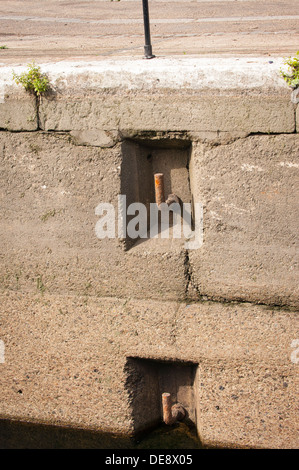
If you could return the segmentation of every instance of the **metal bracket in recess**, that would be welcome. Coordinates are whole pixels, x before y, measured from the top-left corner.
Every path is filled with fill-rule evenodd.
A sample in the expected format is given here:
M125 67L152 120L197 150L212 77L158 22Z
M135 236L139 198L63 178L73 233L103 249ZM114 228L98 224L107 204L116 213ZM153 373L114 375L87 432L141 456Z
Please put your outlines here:
M156 203L159 209L160 209L160 205L165 202L165 203L169 206L173 203L177 203L181 205L181 200L174 194L169 194L167 200L165 201L164 188L164 174L162 173L157 173L154 175L155 183L155 195Z
M180 421L183 420L186 415L186 412L184 408L181 404L177 403L173 405L172 404L171 396L170 393L163 393L162 396L163 421L166 425L171 425L175 423L176 421Z

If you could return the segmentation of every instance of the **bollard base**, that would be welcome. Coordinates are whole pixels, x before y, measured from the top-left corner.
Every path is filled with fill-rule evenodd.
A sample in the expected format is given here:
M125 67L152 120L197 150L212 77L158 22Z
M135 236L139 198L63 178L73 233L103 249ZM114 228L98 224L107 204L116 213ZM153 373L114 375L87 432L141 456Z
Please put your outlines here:
M148 45L145 45L144 48L144 58L149 59L151 59L155 57L156 56L152 54L152 46Z

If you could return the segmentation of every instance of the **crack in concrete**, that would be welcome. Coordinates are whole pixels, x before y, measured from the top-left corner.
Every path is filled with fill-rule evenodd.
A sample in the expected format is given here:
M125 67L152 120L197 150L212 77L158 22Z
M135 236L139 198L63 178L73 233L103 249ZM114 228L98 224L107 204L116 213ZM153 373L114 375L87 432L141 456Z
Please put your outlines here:
M188 300L193 300L194 302L194 298L190 299L190 293L189 291L191 287L195 292L197 297L198 297L198 301L203 300L202 295L201 295L198 287L194 282L191 263L189 257L189 250L185 250L184 269L184 276L186 280L185 293L185 299Z

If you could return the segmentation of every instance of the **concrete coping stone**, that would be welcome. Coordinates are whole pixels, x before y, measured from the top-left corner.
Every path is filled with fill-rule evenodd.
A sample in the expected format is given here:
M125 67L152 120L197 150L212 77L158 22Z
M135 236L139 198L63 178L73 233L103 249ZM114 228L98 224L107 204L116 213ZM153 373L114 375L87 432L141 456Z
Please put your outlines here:
M270 90L284 93L292 92L291 88L286 84L280 74L280 68L283 67L284 59L280 58L261 57L253 58L246 57L226 58L167 58L160 57L149 60L137 58L113 59L84 62L71 62L65 61L41 64L41 71L47 74L53 86L58 86L60 91L76 88L91 89L117 89L121 88L134 91L150 89L199 90L209 89L222 91L236 89L242 91L258 90L265 93ZM27 65L6 66L0 63L0 102L4 102L5 95L7 87L18 87L14 83L12 76L13 71L19 74L27 69Z

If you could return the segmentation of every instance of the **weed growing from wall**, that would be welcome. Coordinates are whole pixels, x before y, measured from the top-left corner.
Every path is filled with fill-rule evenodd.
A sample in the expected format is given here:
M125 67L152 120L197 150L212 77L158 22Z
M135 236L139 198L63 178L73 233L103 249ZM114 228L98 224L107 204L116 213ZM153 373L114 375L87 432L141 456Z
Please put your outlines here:
M27 92L32 93L35 97L36 102L37 120L37 128L40 129L39 106L40 108L41 96L50 90L50 83L48 77L42 73L40 67L33 62L30 64L28 64L28 70L19 75L17 75L13 70L13 79L18 85L22 85Z
M13 72L13 78L16 83L22 85L26 91L34 93L38 97L47 92L49 88L49 80L46 75L41 73L41 68L33 62L28 65L28 70L19 75Z
M288 71L283 71L281 68L280 72L282 76L287 83L287 84L293 88L295 88L299 87L299 50L294 58L289 58L285 60L284 64L288 66Z

